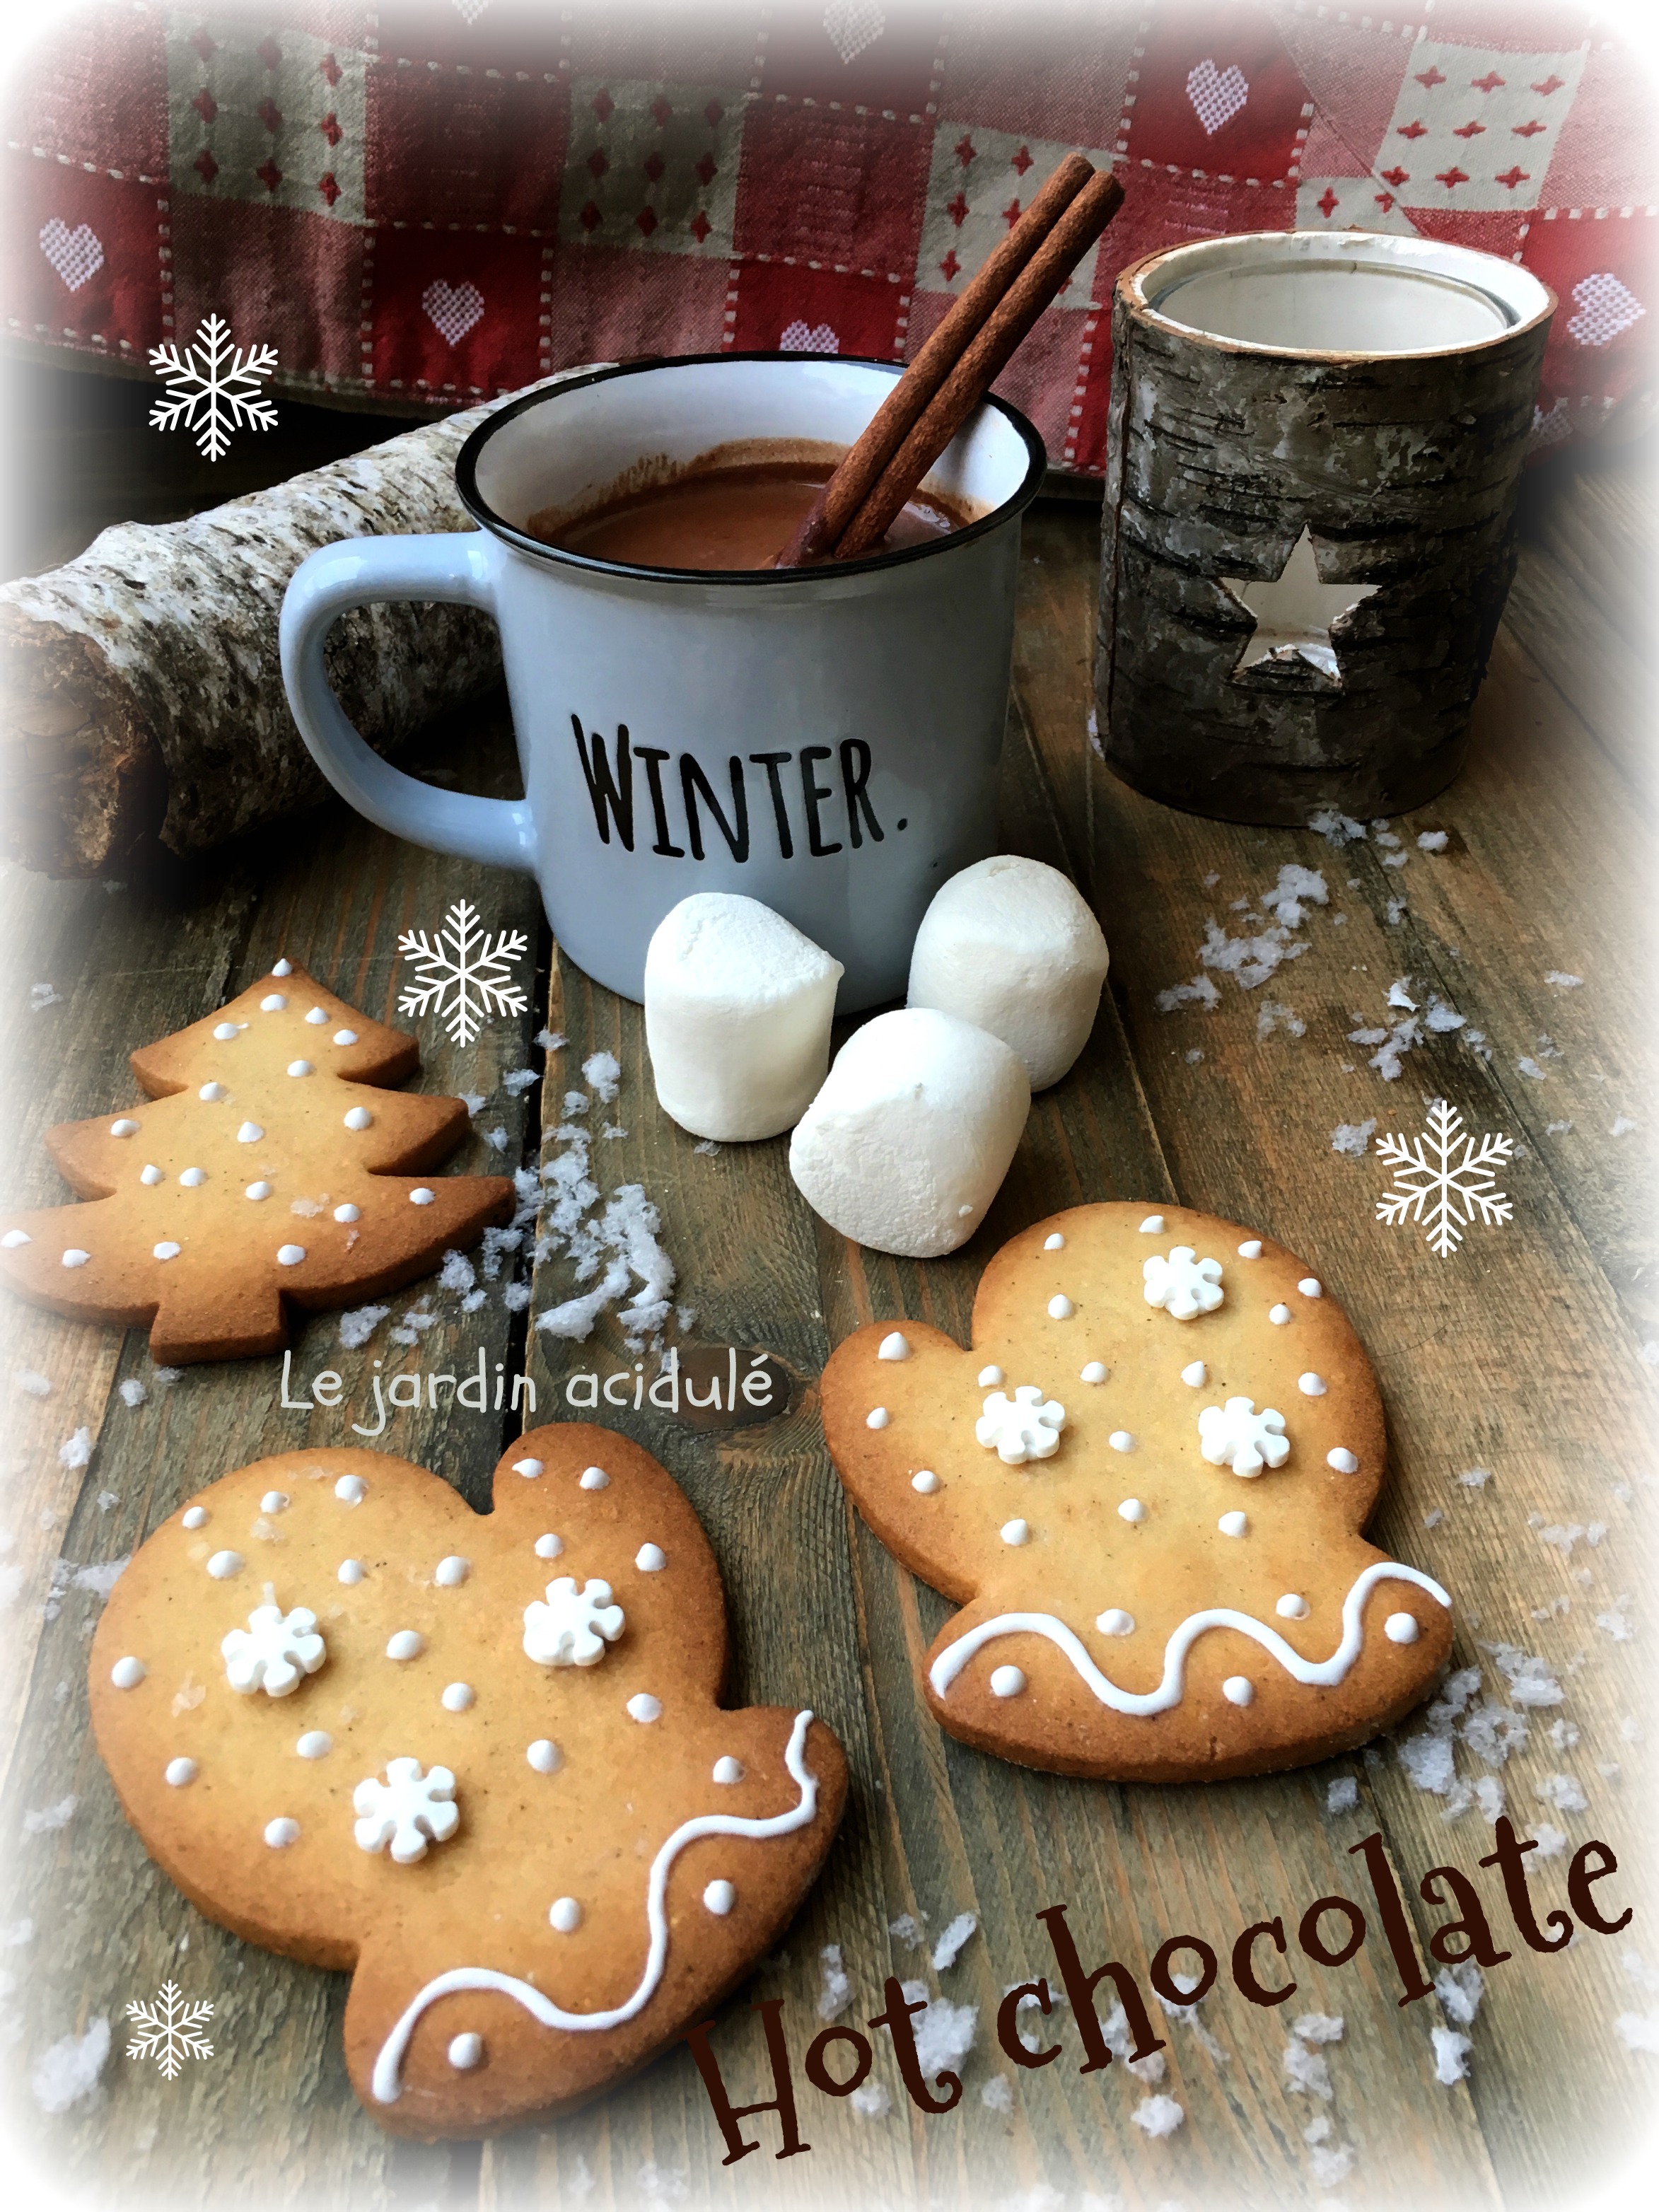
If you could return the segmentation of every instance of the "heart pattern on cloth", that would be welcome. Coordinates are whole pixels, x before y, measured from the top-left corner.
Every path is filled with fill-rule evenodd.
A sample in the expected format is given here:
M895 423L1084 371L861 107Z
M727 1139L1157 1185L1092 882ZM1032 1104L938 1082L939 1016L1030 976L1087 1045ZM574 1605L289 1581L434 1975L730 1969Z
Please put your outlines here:
M104 264L105 256L101 242L89 226L83 222L71 231L61 218L52 217L42 227L38 238L44 256L71 294L80 290Z
M454 346L478 323L486 310L483 295L469 280L453 286L444 279L432 281L421 297L425 313L450 346Z
M838 334L827 322L809 325L803 319L796 318L785 326L779 338L779 349L787 352L839 353Z
M823 27L844 64L850 64L857 56L884 36L886 27L885 16L875 0L833 0L823 14Z
M488 9L490 0L451 0L454 9L469 27L474 24Z
M1187 79L1187 94L1206 135L1211 137L1247 105L1249 84L1238 66L1231 64L1224 71L1218 71L1212 58L1206 58L1190 71Z
M1567 331L1580 346L1600 348L1606 345L1644 317L1648 311L1622 282L1610 273L1593 273L1575 285L1572 296L1578 311L1567 321Z

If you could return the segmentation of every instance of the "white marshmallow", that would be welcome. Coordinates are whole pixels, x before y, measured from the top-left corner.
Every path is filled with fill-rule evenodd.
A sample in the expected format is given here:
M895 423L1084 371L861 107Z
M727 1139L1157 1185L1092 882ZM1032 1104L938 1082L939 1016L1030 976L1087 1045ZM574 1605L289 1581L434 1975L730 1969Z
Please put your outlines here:
M906 1002L951 1012L999 1036L1021 1057L1034 1092L1055 1084L1068 1071L1089 1040L1109 963L1108 947L1095 916L1067 877L1038 861L1003 854L978 862L951 878L936 894L923 918L913 950Z
M1029 1113L1030 1088L1019 1058L1000 1040L952 1015L927 1008L883 1014L857 1030L838 1054L827 1079L795 1130L790 1150L791 1173L811 1205L833 1228L867 1246L910 1257L938 1257L954 1249L977 1230L1008 1169Z
M796 1123L825 1077L836 994L843 968L788 922L758 902L735 894L693 894L670 910L650 939L645 966L644 1001L647 1044L659 1103L676 1122L695 1136L721 1141L749 1141L775 1136Z

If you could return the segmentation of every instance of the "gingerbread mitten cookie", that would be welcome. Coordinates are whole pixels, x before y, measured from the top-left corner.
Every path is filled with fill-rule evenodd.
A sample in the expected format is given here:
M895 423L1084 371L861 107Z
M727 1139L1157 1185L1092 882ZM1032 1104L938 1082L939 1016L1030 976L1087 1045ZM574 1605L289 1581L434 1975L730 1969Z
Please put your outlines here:
M1218 1778L1307 1764L1359 1743L1401 1718L1433 1687L1451 1648L1450 1599L1435 1581L1362 1540L1384 1474L1385 1431L1376 1379L1351 1324L1302 1261L1245 1228L1176 1208L1102 1203L1057 1214L1005 1244L987 1269L975 1297L970 1352L923 1323L871 1324L845 1340L825 1369L821 1401L830 1448L858 1510L896 1558L961 1606L927 1656L926 1695L943 1727L970 1745L1033 1766L1101 1778L1170 1781Z
M7 1215L0 1238L0 1281L28 1300L69 1316L118 1326L150 1324L150 1350L158 1362L181 1363L268 1353L289 1343L285 1302L309 1310L343 1306L411 1281L512 1212L513 1184L501 1177L420 1178L459 1145L469 1124L462 1099L370 1088L400 1082L419 1066L415 1039L368 1018L284 960L269 977L209 1017L131 1055L148 1104L49 1130L46 1145L67 1182L88 1204Z
M714 1558L688 1500L655 1460L617 1434L574 1423L531 1431L495 1470L493 1512L478 1516L440 1478L404 1462L361 1449L280 1455L228 1474L150 1536L116 1585L92 1645L91 1710L97 1741L127 1814L158 1863L204 1913L250 1941L322 1966L354 1970L344 2037L350 2080L369 2111L392 2130L428 2138L490 2133L544 2110L570 2108L636 2069L674 2039L770 1949L822 1865L845 1802L846 1768L836 1739L807 1711L717 1705L727 1653L723 1594Z

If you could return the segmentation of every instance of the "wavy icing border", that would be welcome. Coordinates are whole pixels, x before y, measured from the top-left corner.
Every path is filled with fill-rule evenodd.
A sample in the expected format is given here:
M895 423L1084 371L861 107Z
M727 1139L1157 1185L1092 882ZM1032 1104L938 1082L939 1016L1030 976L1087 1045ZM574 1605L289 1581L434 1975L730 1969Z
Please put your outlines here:
M611 2010L585 2014L568 2013L528 1983L487 1967L464 1967L449 1970L428 1983L409 2004L380 2049L370 2079L375 2101L391 2105L401 2096L401 2064L417 2023L429 2007L445 1995L465 1990L487 1990L513 1997L544 2027L577 2032L606 2030L624 2023L645 2008L660 1982L667 1955L668 1933L665 1899L672 1864L686 1844L706 1836L722 1834L768 1839L809 1825L817 1810L817 1781L804 1764L805 1740L814 1714L805 1709L797 1714L784 1756L786 1767L802 1791L797 1806L783 1814L760 1820L715 1814L695 1816L672 1832L653 1858L648 1881L647 1908L651 1942L642 1978L629 1999Z
M1063 1651L1098 1701L1123 1714L1143 1717L1170 1710L1182 1699L1187 1654L1200 1635L1211 1628L1232 1628L1249 1635L1297 1680L1308 1685L1333 1686L1344 1680L1364 1644L1359 1611L1373 1587L1384 1579L1397 1578L1416 1584L1449 1610L1452 1601L1443 1588L1423 1572L1396 1562L1381 1561L1364 1568L1349 1589L1342 1607L1343 1633L1334 1653L1326 1661L1304 1660L1273 1628L1232 1608L1212 1608L1191 1615L1176 1628L1166 1643L1163 1677L1157 1689L1143 1694L1122 1691L1101 1672L1074 1631L1050 1614L1029 1613L1006 1613L979 1624L946 1648L929 1669L929 1681L942 1698L965 1665L987 1643L1006 1634L1024 1632L1041 1634Z

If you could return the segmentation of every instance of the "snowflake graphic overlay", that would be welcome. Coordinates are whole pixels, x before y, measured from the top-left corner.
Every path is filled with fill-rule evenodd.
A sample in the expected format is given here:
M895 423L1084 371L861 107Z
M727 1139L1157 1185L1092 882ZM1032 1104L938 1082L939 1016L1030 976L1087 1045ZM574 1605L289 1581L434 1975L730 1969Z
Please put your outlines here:
M150 349L149 361L172 396L155 402L149 418L151 426L166 431L182 426L197 431L198 448L213 463L227 452L233 428L267 429L276 426L277 414L274 404L258 393L258 385L277 365L276 347L254 347L246 356L231 345L229 326L215 313L198 326L195 340L181 356L173 342Z
M1426 1224L1425 1240L1440 1256L1448 1256L1461 1244L1463 1229L1478 1219L1487 1226L1510 1221L1513 1208L1504 1193L1494 1188L1496 1166L1510 1158L1513 1140L1506 1136L1483 1136L1478 1152L1474 1137L1463 1133L1462 1115L1443 1099L1431 1101L1426 1115L1427 1133L1410 1139L1389 1134L1377 1139L1376 1151L1393 1170L1395 1187L1376 1202L1377 1218L1394 1224L1407 1218Z
M129 2058L154 2058L162 2075L170 2081L177 2077L187 2058L206 2059L214 2056L214 2044L199 2032L216 2011L213 2001L185 2002L177 1984L170 1979L164 1983L153 2002L129 2002L126 2012L140 2031L127 2043Z
M502 931L493 937L479 927L477 912L464 899L447 908L445 926L430 943L425 931L402 932L398 940L401 955L421 971L421 981L406 988L398 1001L399 1012L420 1016L435 1009L444 1016L447 1031L457 1044L470 1045L486 1021L498 1015L523 1012L528 1003L526 993L510 980L511 964L526 951L529 940L524 933Z

